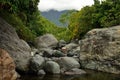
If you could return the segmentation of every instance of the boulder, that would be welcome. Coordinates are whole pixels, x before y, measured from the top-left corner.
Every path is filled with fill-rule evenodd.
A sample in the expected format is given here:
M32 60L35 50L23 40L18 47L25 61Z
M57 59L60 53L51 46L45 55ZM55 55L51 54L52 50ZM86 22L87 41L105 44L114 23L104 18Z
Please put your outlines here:
M30 71L35 72L33 73L38 73L38 71L42 69L44 65L45 61L43 57L37 54L30 60Z
M16 80L17 78L17 74L15 70L15 65L14 61L6 51L2 49L0 49L0 80Z
M50 47L48 48L53 48L57 47L58 41L52 34L46 34L42 36L36 38L35 41L36 46L38 49L45 48Z
M120 74L120 68L117 67L120 67L120 26L113 26L115 27L108 28L98 29L94 29L88 32L85 36L85 38L80 41L79 40L80 46L80 60L82 67L86 68L91 69L107 72L113 73Z
M31 48L29 46L25 41L20 39L17 34L14 28L1 18L0 19L0 48L4 49L8 52L15 62L17 70L24 71L28 71L29 61L31 57L30 56L30 52Z
M59 74L60 72L60 68L59 64L53 61L47 61L45 67L45 71L48 73L55 74Z
M57 62L59 63L60 67L64 69L66 72L66 70L70 70L74 68L80 68L80 63L79 65L78 61L71 57L61 57Z

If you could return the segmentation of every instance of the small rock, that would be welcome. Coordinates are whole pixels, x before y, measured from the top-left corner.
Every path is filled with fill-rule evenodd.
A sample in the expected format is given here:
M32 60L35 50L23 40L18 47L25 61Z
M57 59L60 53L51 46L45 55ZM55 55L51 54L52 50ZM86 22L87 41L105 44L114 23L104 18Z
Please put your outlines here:
M37 55L34 56L30 61L30 70L36 73L37 72L43 68L44 64L45 61L43 57L37 54Z
M66 44L67 43L63 40L60 40L58 44L59 48L64 47Z
M51 55L54 57L64 57L65 56L64 53L60 52L62 51L54 50L54 53Z
M52 57L53 51L52 49L48 48L44 48L40 50L43 52L43 57Z
M48 73L55 74L59 74L60 72L60 68L59 64L53 61L47 61L45 67L45 71Z
M80 66L79 62L73 58L71 57L62 57L57 61L61 67L62 68L64 68L66 70L70 70L74 68L79 68Z
M71 44L67 44L67 45L63 47L66 47L68 51L78 47L78 45L74 43L69 43Z
M38 75L45 75L46 74L44 70L39 70L37 74Z
M73 57L74 55L74 53L70 52L68 52L67 55L69 57Z

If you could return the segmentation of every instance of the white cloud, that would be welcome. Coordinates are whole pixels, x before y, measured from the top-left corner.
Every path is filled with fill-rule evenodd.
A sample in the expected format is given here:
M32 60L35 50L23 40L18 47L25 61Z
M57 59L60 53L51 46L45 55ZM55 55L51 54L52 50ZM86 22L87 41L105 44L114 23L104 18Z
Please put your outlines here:
M59 11L63 10L67 10L74 9L79 10L84 6L88 5L92 5L94 3L93 0L40 0L40 2L38 6L39 10L42 11L47 11L51 9L54 9Z

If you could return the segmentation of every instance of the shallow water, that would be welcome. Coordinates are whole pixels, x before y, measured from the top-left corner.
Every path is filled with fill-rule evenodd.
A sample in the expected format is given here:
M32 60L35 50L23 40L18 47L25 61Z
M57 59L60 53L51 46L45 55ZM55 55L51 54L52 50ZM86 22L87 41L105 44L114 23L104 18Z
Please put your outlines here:
M52 75L38 76L40 77L36 76L31 76L33 75L30 76L26 75L21 78L23 80L120 80L120 75L111 74L107 73L99 72L91 71L87 71L88 73L84 75L76 75L72 76L58 75Z

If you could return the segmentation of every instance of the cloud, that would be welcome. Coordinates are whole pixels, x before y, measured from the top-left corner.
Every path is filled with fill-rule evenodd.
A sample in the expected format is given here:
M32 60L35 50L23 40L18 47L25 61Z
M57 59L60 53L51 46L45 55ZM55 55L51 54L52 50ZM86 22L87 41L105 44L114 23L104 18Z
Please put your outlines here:
M64 10L68 10L73 9L79 10L84 6L88 5L92 5L94 3L93 0L40 0L40 2L38 6L39 10L42 11L47 11L52 9L60 11Z

